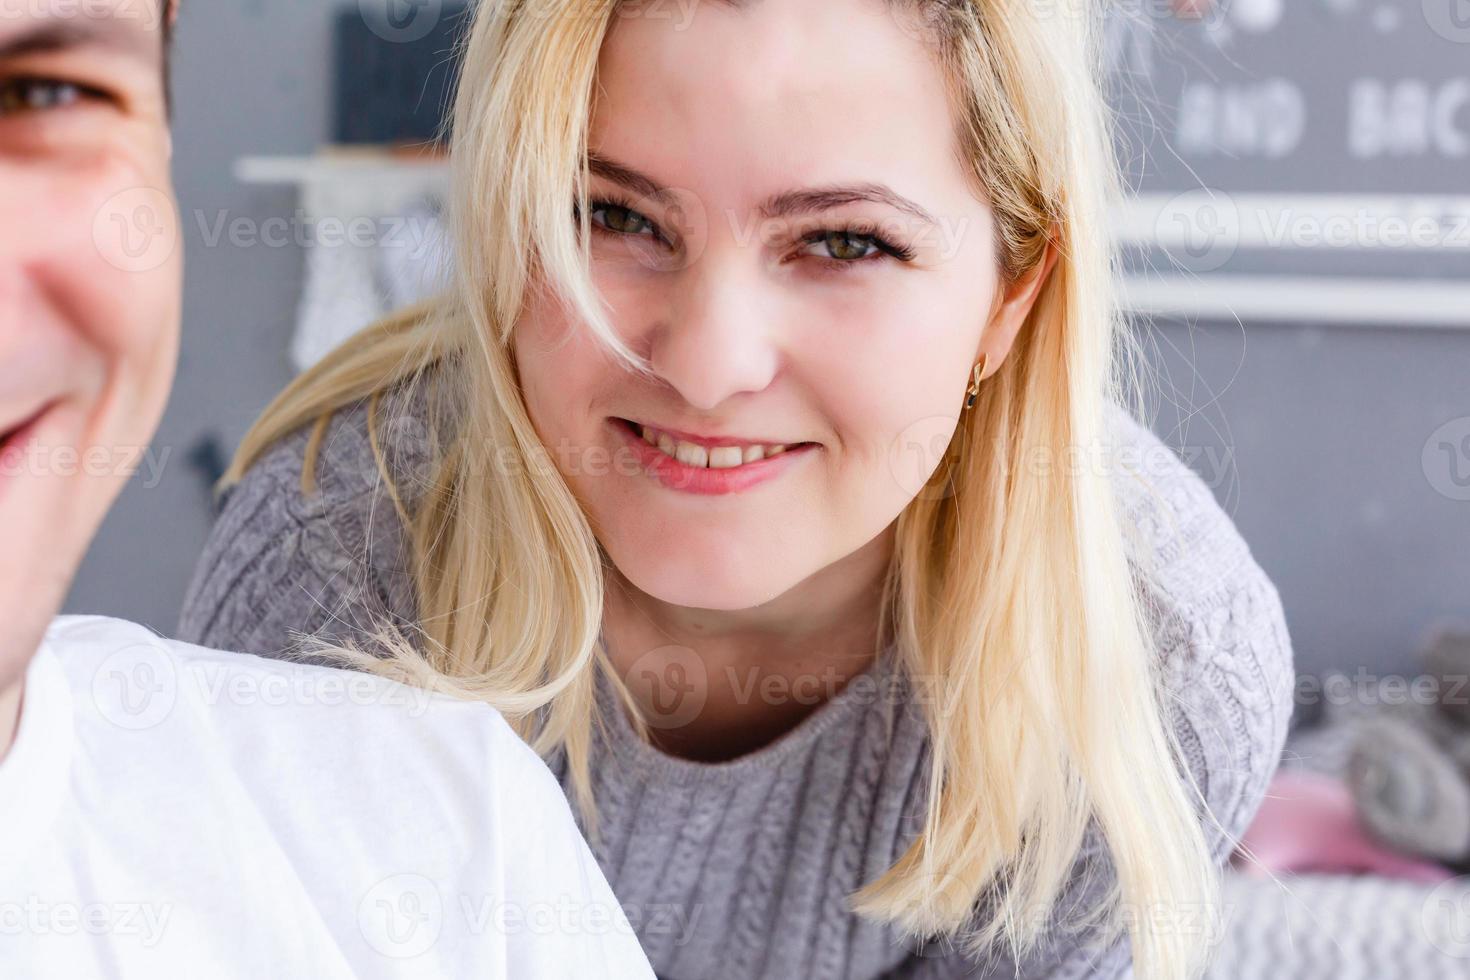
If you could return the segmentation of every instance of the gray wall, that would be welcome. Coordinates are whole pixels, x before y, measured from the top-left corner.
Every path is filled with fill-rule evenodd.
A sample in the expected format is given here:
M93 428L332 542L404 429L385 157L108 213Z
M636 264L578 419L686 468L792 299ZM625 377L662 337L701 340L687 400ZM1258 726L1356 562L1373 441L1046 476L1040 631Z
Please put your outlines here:
M1161 325L1151 335L1159 385L1154 430L1181 450L1210 485L1281 592L1301 671L1414 672L1428 626L1451 616L1470 628L1470 499L1470 488L1455 488L1448 455L1436 449L1425 466L1424 445L1443 424L1460 418L1462 435L1470 435L1470 330L1379 329L1333 326L1210 323ZM1459 474L1470 474L1470 447L1461 446Z
M134 619L171 633L193 564L213 517L206 483L185 459L199 440L216 435L230 451L267 400L291 378L286 348L302 276L302 255L298 248L234 247L225 235L211 248L199 222L212 229L219 212L256 221L293 214L296 194L288 188L242 186L231 176L232 163L241 155L312 153L328 132L330 0L248 0L230 3L184 3L174 66L175 128L174 171L184 229L186 274L183 342L176 386L152 454L163 464L161 481L135 478L108 519L74 585L67 611L105 613Z
M1438 617L1470 618L1470 503L1445 494L1449 470L1425 472L1424 444L1441 424L1470 414L1470 331L1221 323L1188 325L1160 321L1148 333L1161 386L1155 429L1192 457L1283 594L1301 669L1410 671L1425 628ZM209 493L184 458L197 440L214 434L230 450L261 407L288 380L287 343L301 281L302 256L297 248L206 246L197 220L213 221L219 211L256 220L292 214L296 199L289 189L243 187L231 177L231 165L241 154L310 153L327 133L329 2L325 0L249 0L232 4L186 3L177 62L177 181L187 232L185 335L179 378L154 454L167 460L157 487L134 481L106 525L75 585L68 609L125 616L171 632L185 585L210 523Z

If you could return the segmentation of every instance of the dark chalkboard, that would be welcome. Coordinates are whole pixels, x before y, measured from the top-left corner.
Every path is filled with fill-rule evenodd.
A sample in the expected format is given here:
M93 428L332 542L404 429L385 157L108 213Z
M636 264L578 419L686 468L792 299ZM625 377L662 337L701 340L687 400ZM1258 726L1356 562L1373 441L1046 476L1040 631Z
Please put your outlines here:
M333 139L340 144L410 144L431 142L444 132L456 77L455 44L463 28L467 7L462 3L443 3L438 0L362 0L339 10L335 26L335 86Z
M1201 16L1179 16L1177 0L1118 0L1106 37L1111 99L1119 115L1119 148L1138 199L1118 220L1119 233L1130 246L1127 266L1147 293L1153 281L1187 307L1186 283L1196 284L1197 309L1225 313L1238 308L1267 316L1277 300L1284 318L1470 325L1470 0L1197 0Z

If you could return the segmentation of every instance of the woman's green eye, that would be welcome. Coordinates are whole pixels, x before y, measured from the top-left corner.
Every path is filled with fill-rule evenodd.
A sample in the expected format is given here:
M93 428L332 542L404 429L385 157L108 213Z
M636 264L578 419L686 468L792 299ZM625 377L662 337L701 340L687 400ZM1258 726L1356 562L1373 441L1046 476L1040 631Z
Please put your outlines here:
M652 223L641 214L628 208L608 203L597 203L592 210L593 214L603 212L601 223L610 230L621 234L636 235L653 229Z
M845 261L865 259L878 249L869 238L840 231L834 231L826 234L819 242L827 248L832 258Z
M36 78L17 78L0 82L0 115L42 111L70 106L81 100L86 95L81 87L67 82Z
M875 227L863 224L814 232L803 240L806 247L803 252L832 267L866 265L890 257L901 262L911 262L917 254L913 248L888 239ZM814 250L818 247L824 248L828 255L821 255Z

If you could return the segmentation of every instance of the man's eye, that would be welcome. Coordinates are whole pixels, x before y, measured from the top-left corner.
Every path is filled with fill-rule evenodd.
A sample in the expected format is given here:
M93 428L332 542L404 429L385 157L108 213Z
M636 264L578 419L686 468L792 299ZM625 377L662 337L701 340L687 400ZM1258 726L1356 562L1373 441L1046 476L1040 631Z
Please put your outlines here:
M64 81L41 78L24 77L0 80L0 116L59 109L69 107L99 94L87 87Z

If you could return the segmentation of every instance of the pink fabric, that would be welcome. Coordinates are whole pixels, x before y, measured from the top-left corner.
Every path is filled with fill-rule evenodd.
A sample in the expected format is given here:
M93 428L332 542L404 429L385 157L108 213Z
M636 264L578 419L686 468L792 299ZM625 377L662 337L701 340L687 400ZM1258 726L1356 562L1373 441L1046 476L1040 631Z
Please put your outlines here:
M1349 788L1339 780L1315 773L1280 771L1273 779L1263 804L1242 839L1242 848L1233 856L1236 869L1262 878L1267 873L1368 873L1425 883L1436 883L1454 877L1453 872L1440 865L1401 854L1378 843L1365 831L1358 819Z

